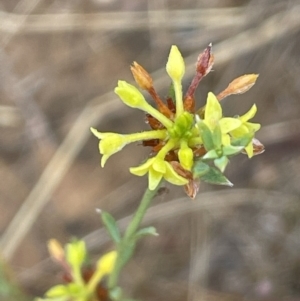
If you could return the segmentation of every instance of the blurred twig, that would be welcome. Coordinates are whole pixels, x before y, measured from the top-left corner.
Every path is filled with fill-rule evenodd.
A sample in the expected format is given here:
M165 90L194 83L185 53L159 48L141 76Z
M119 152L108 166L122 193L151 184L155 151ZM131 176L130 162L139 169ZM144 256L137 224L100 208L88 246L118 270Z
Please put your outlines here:
M135 12L111 12L88 14L45 14L35 15L33 14L26 16L4 12L0 12L0 31L5 32L12 32L16 33L16 29L21 29L20 33L47 33L71 31L88 31L118 30L119 32L137 30L148 30L149 26L153 28L189 29L201 26L207 27L207 24L210 24L210 28L232 26L239 26L248 21L250 16L247 17L247 11L242 8L214 8L216 9L182 10L159 10ZM169 21L165 22L166 13Z
M28 17L29 15L38 4L41 0L20 0L18 4L15 7L13 11L12 15L19 14L19 18L17 23L11 23L10 30L1 38L2 42L2 46L6 46L9 42L13 36L13 35L17 33ZM2 23L1 25L1 20L0 22L0 27L1 29L4 24ZM0 19L3 13L5 14L7 13L1 12L0 15Z

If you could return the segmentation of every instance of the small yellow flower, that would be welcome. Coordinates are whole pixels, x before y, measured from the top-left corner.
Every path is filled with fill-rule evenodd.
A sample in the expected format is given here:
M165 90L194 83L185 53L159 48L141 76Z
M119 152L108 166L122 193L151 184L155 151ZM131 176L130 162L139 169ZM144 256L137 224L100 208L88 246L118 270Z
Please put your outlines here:
M220 104L215 95L211 92L208 93L206 108L205 106L205 108L204 121L211 131L215 130L214 129L218 124L218 123L222 117L222 109Z
M93 128L90 128L91 132L98 138L100 139L99 146L99 152L103 155L101 161L101 166L103 167L110 156L122 150L125 145L142 140L157 139L165 139L167 134L165 130L160 130L137 133L127 135L123 135L115 133L102 133Z
M255 115L257 111L257 108L255 104L254 104L247 113L237 118L241 121L241 125L237 128L231 131L230 133L233 137L238 138L242 137L247 134L253 134L253 138L255 133L256 132L260 129L261 125L257 123L251 123L247 121L251 119L255 116ZM253 155L253 145L251 141L245 148L245 150L247 153L250 159Z
M102 155L103 155L101 159L101 166L103 167L110 156L118 152L123 149L123 148L127 143L127 142L124 136L116 133L102 133L93 128L91 128L92 133L98 138L101 139L99 143L99 150Z
M214 131L217 126L220 126L220 128L222 135L222 144L225 145L229 145L230 143L230 138L228 134L230 132L236 129L241 126L242 123L240 119L234 118L222 117L222 108L216 96L211 92L208 93L206 108L205 106L204 122L209 128L212 132Z
M188 183L188 180L178 175L174 170L169 162L165 161L157 156L156 157L148 159L145 163L137 167L130 168L130 172L135 175L139 176L143 176L148 173L148 186L150 190L154 190L163 178L167 181L175 185L184 185Z

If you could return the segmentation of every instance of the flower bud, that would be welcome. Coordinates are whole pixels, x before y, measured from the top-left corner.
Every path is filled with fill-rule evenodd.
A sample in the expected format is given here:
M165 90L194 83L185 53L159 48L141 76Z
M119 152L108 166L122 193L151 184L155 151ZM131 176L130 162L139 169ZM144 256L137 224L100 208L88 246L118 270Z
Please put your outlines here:
M167 72L173 81L178 82L180 82L184 74L185 70L185 64L182 56L180 52L177 47L178 46L173 45L171 48L168 60L166 67Z
M142 94L135 86L131 85L125 81L118 81L118 86L114 89L115 93L119 96L124 103L129 106L129 107L143 109L146 105L148 108L148 104Z
M133 62L133 64L131 67L131 71L136 82L142 90L150 90L153 86L153 82L151 77L149 73L140 65L136 62Z
M80 267L84 261L86 257L87 253L85 242L82 240L77 240L79 241L74 241L66 245L66 257L68 262L73 268L76 267Z
M63 248L59 242L55 239L50 239L48 242L48 249L50 254L52 258L59 262L64 261L65 255L64 249Z
M180 163L184 169L191 171L193 164L193 150L186 145L185 146L180 148L178 152L178 155Z

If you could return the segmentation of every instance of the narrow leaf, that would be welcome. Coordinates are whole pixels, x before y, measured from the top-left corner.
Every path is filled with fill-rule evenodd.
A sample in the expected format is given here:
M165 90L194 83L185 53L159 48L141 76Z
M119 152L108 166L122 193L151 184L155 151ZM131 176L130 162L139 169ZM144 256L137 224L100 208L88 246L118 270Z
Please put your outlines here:
M107 212L102 211L101 213L101 217L102 221L111 237L116 244L117 244L120 242L121 238L120 232L116 222L112 215L111 215Z
M223 155L226 156L231 156L239 153L245 148L242 146L235 146L229 145L224 147L223 148Z
M232 138L231 143L232 146L241 146L245 147L251 142L253 137L253 133L248 133L242 136L243 137L236 138Z
M135 236L136 239L138 239L144 236L149 235L158 236L158 234L155 228L151 226L152 227L148 227L138 230Z
M198 124L199 128L201 132L201 137L206 150L208 151L214 149L214 143L212 134L208 126L202 121L201 120Z
M210 166L200 160L197 160L193 167L193 177L195 178L199 178L208 172L209 172Z
M225 155L221 157L214 160L214 163L217 168L223 173L224 172L226 167L229 162L228 158Z
M219 125L218 125L214 128L213 132L212 137L214 145L215 150L216 149L220 149L222 144L222 134L221 129Z
M212 184L223 185L232 187L233 185L217 168L211 167L209 171L201 177L201 180L208 183Z

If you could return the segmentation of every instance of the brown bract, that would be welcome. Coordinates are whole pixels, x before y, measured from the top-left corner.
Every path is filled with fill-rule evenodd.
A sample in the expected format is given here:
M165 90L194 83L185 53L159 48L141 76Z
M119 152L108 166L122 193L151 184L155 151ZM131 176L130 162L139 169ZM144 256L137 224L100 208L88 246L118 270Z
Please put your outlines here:
M211 43L198 57L196 67L196 72L188 89L185 95L184 102L184 109L189 112L194 113L195 113L195 100L194 95L197 88L201 80L211 71L214 61L214 57L211 52L212 48Z
M230 95L235 94L242 94L248 91L255 83L259 75L257 74L245 74L235 79L229 84L227 88L218 94L217 97L219 101Z

